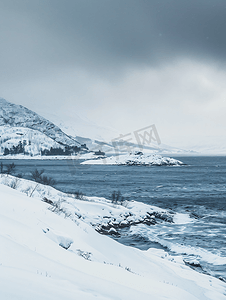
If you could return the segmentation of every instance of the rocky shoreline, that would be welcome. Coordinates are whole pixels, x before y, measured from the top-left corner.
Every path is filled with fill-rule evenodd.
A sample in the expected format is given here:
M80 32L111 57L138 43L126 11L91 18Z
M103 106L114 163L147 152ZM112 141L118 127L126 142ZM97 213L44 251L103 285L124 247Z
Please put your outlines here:
M123 215L124 219L122 221L118 222L116 218L112 218L108 216L104 216L103 219L107 219L108 221L107 223L95 225L95 229L98 233L108 235L115 235L119 236L121 234L116 230L140 224L143 224L151 226L163 221L166 222L170 223L174 223L173 219L173 215L158 212L154 211L155 212L148 212L143 216L141 218L137 219L130 213Z

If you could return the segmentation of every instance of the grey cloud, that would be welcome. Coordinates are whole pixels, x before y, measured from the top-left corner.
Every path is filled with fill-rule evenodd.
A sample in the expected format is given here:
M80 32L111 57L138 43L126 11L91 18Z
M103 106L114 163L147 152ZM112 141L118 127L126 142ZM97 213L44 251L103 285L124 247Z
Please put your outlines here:
M178 57L195 57L199 59L209 59L225 64L226 54L226 2L222 0L191 0L187 1L175 0L168 1L134 0L68 0L64 1L54 0L41 1L35 0L31 1L1 0L0 6L1 24L0 38L2 42L0 53L2 58L1 65L7 71L6 75L16 76L21 72L21 76L31 75L32 72L47 72L59 68L80 66L87 69L94 69L101 72L111 69L118 71L130 67L142 68L144 66L160 64Z

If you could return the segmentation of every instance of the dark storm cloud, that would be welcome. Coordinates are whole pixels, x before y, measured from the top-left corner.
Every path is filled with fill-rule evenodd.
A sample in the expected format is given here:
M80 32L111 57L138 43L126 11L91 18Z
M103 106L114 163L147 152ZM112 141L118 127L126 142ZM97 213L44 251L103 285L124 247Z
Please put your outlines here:
M178 57L194 57L198 59L211 59L224 64L226 57L226 0L191 0L187 1L179 0L160 0L156 1L148 0L68 0L64 1L54 0L44 1L34 0L30 1L20 0L0 0L0 8L1 68L9 75L14 76L30 74L45 68L46 72L54 68L82 66L83 68L100 70L113 69L117 70L129 67L140 67L164 63Z

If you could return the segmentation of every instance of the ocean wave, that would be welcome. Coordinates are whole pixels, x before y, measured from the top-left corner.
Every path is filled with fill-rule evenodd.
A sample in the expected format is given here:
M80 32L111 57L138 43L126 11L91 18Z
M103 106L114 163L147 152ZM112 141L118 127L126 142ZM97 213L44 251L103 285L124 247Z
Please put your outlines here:
M188 214L180 213L176 213L173 218L174 223L177 224L185 224L194 222L195 220L191 218Z
M226 257L221 256L220 253L213 253L205 249L199 247L195 247L188 245L183 245L178 243L174 243L168 240L162 239L157 237L153 231L148 227L144 225L139 225L141 226L135 226L130 228L130 234L135 235L139 235L143 237L143 238L147 238L152 242L158 243L160 245L168 250L168 251L173 253L177 255L186 256L191 256L198 259L201 262L205 262L214 265L226 265Z

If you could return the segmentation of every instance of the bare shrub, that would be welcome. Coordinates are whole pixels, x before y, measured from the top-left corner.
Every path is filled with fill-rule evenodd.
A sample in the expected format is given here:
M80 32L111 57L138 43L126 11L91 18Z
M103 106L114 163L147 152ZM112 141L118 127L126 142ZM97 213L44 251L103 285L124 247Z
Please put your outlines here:
M17 189L18 185L19 187L20 179L19 178L15 178L9 183L9 187L14 188L12 189Z
M29 186L25 189L21 191L26 194L28 196L29 196L31 191L33 188L32 186Z
M79 191L76 191L73 193L76 199L80 199L80 200L84 199L84 194L83 193Z
M0 173L3 174L3 172L4 166L2 162L1 161L0 168Z
M124 198L119 190L117 191L113 191L110 198L111 198L112 203L114 204L118 204L122 205L124 202Z
M37 169L35 169L35 170L31 172L31 178L36 182L46 185L54 186L56 182L55 181L53 178L45 176L46 175L42 175L45 171L46 170L42 169L40 171Z
M61 214L63 214L65 218L69 218L73 216L72 215L69 211L68 212L66 208L62 207L62 203L66 201L62 200L58 200L57 202L53 202L49 208L48 209L53 212L60 215Z
M45 176L44 174L41 178L42 180L42 182L41 183L45 185L50 185L51 186L55 185L56 182L55 181L53 178Z
M51 200L45 197L42 199L42 201L47 203L51 205L54 205L54 202Z
M44 172L44 169L40 170L40 171L37 169L35 169L35 170L31 172L31 176L34 181L42 183L41 182L41 177Z
M16 165L13 163L6 165L6 169L5 174L9 175L15 172Z
M16 165L13 163L9 164L5 166L6 168L6 170L4 170L4 166L2 162L1 161L0 168L0 174L5 174L9 175L15 172Z

